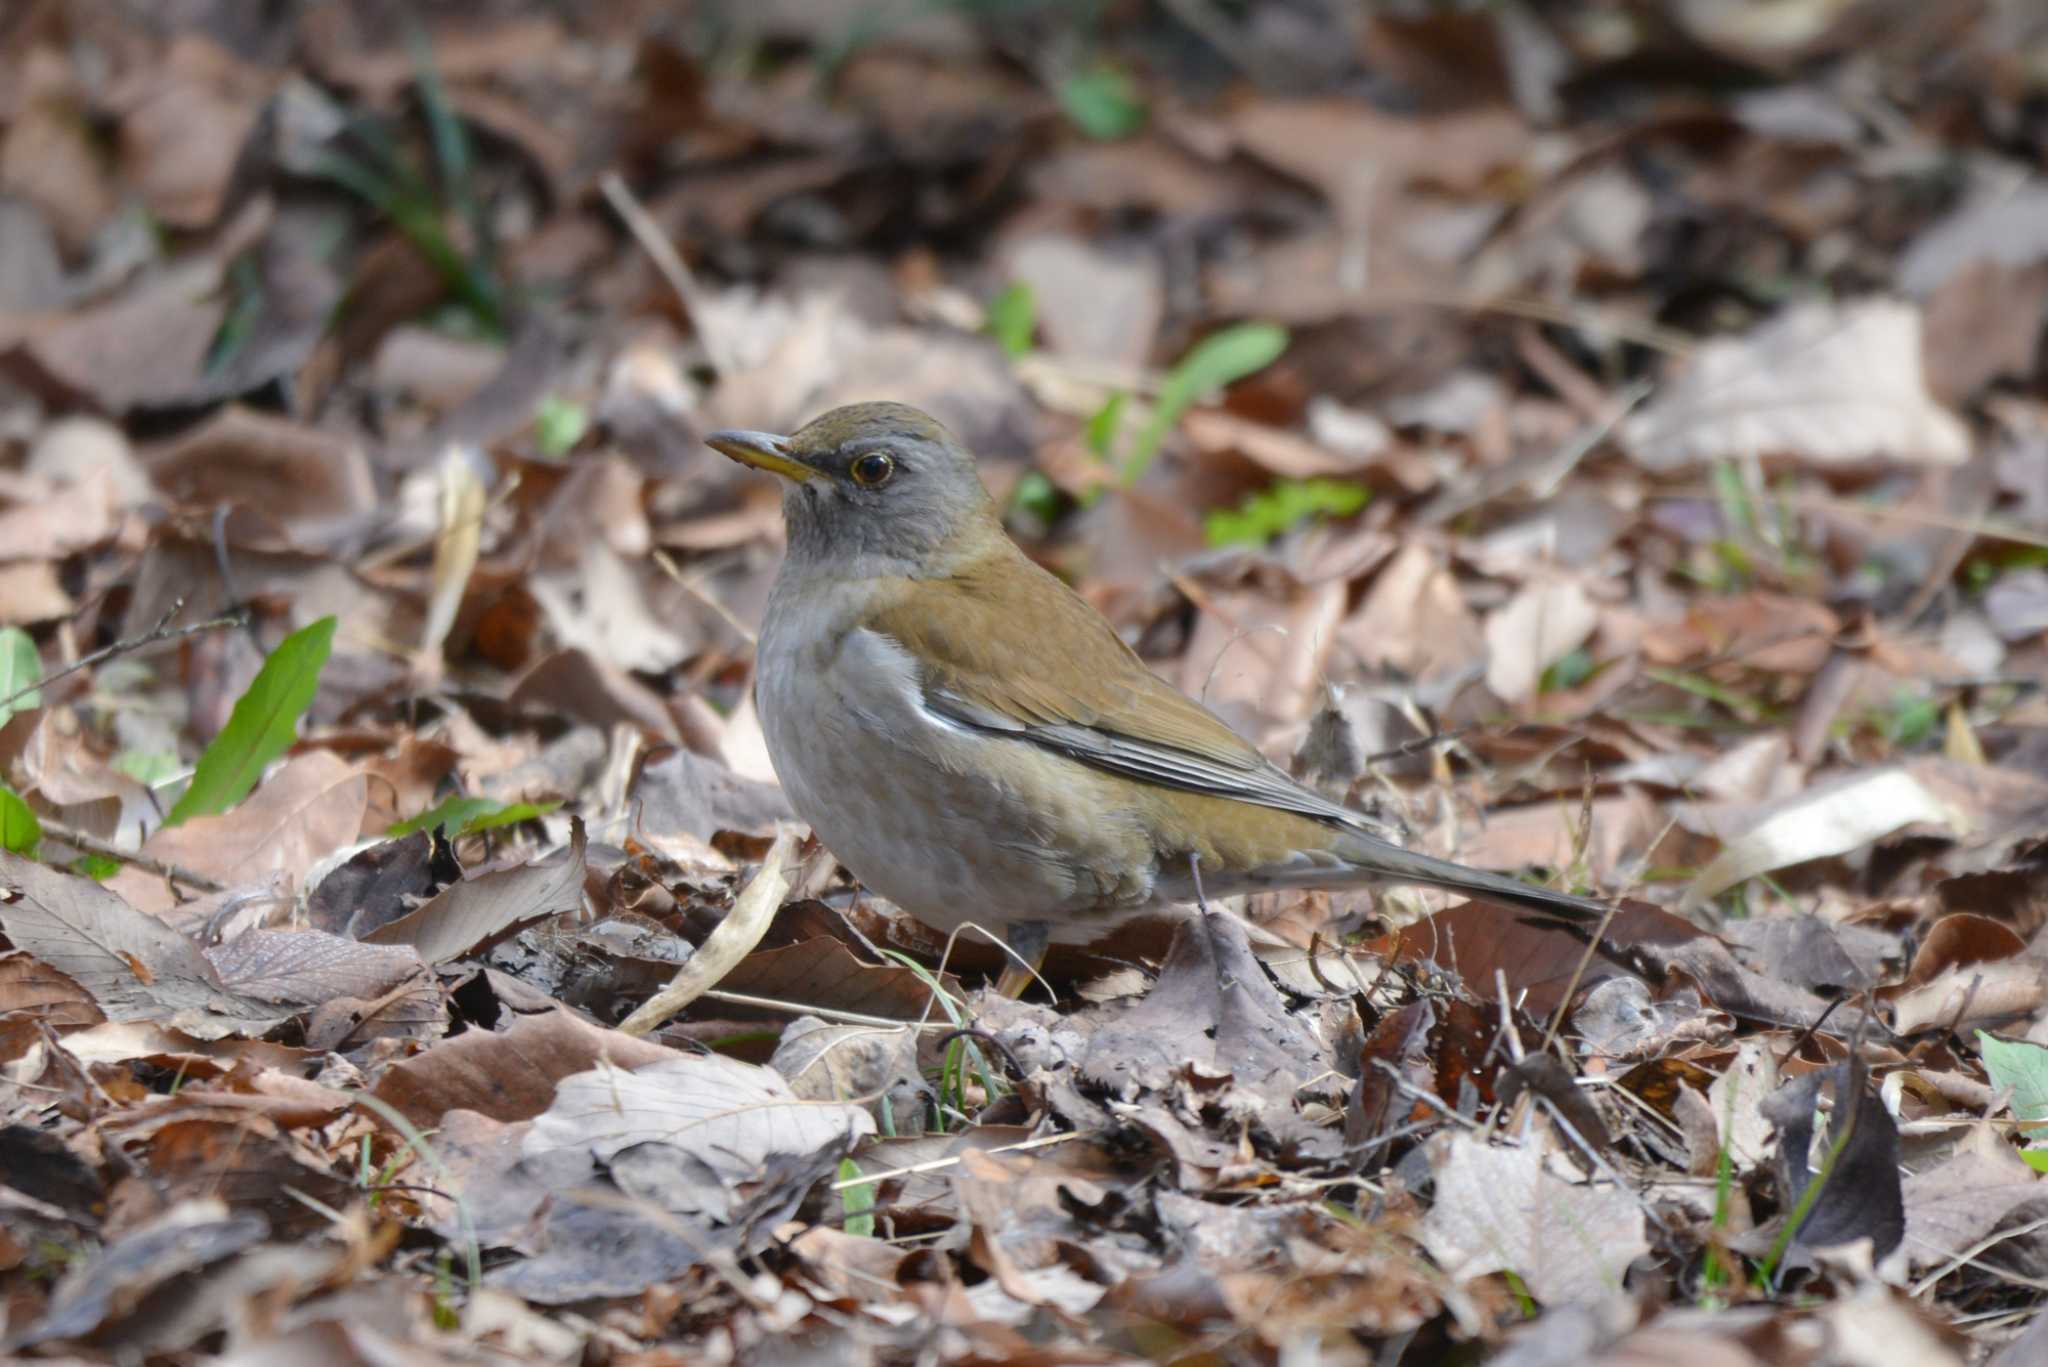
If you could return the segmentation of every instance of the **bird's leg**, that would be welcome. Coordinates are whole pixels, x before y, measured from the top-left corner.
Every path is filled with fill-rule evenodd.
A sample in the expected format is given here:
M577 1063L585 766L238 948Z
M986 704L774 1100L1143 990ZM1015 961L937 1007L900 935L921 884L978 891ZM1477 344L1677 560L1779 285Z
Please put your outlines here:
M1205 916L1211 913L1203 888L1199 869L1200 855L1198 851L1190 851L1188 856L1196 903L1200 912Z
M998 994L1019 1000L1031 984L1044 960L1050 943L1050 925L1045 922L1012 922L1005 928L1010 957L997 984Z

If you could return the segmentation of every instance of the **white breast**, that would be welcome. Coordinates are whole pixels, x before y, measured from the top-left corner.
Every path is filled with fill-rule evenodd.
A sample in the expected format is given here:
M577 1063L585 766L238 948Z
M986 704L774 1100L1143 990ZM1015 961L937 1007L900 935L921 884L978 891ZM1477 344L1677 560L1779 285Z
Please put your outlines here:
M792 806L861 883L941 931L970 920L998 933L1009 922L1089 916L1089 922L1055 938L1094 939L1115 916L1141 910L1150 901L1151 871L1127 868L1134 829L1096 809L1094 776L1074 763L1023 741L990 737L940 719L926 709L915 663L896 641L864 628L834 634L827 623L852 618L842 584L773 602L757 654L757 698L769 752Z

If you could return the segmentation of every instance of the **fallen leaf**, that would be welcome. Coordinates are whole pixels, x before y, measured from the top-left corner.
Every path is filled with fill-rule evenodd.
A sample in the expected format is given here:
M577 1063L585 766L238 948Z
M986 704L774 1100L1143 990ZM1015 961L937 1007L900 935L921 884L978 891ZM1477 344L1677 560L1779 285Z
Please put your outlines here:
M1811 302L1794 305L1741 338L1717 338L1700 347L1689 366L1619 427L1624 443L1639 462L1651 470L1672 470L1719 459L1782 454L1825 466L1881 459L1929 465L1960 465L1970 453L1971 441L1962 423L1930 398L1921 364L1921 313L1911 304L1877 298L1834 304Z
M1599 613L1581 586L1575 580L1561 580L1546 584L1527 586L1503 607L1488 616L1483 629L1488 651L1486 679L1488 688L1505 702L1524 703L1535 697L1544 670L1588 640L1599 621Z
M1547 1128L1529 1136L1519 1145L1495 1145L1463 1132L1444 1137L1429 1148L1437 1195L1423 1222L1422 1239L1431 1256L1459 1283L1502 1270L1517 1274L1537 1300L1547 1306L1603 1301L1620 1294L1629 1264L1649 1251L1642 1203L1636 1195L1605 1182L1577 1180L1557 1168Z
M1681 910L1695 909L1719 893L1747 879L1807 861L1847 853L1910 824L1921 823L1952 831L1961 829L1962 819L1907 771L1895 768L1871 771L1770 806L1760 819L1751 819L1741 833L1725 836L1723 850L1694 878L1681 902Z
M291 1014L237 996L224 987L197 947L163 922L138 911L92 880L67 875L0 849L0 928L14 945L57 970L84 988L111 1021L166 1020L193 1035L208 1039L236 1033L260 1034Z
M427 964L436 964L484 948L521 926L547 917L572 913L582 904L586 839L581 818L572 821L571 847L539 862L464 877L414 911L382 925L362 938L377 944L412 945Z

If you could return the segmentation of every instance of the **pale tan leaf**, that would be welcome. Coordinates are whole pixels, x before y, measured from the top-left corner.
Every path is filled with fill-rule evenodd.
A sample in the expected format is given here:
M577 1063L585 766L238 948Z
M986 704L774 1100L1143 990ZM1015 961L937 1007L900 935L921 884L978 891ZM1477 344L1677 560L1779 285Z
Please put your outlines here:
M1970 454L1969 434L1958 419L1934 401L1928 391L1921 358L1921 315L1911 304L1877 298L1836 305L1818 302L1797 304L1740 338L1718 338L1701 346L1686 369L1620 428L1624 443L1642 466L1664 471L1724 458L1783 454L1822 465L1881 459L1932 465L1959 464Z

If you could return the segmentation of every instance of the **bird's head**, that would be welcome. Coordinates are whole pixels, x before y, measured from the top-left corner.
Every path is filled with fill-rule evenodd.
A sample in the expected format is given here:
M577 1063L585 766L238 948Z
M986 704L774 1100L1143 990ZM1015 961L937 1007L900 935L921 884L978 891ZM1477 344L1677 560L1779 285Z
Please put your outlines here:
M734 460L782 477L790 559L845 574L908 574L915 577L944 572L948 560L999 527L992 503L977 473L973 456L931 415L898 402L869 402L832 409L788 436L748 430L718 430L705 438L710 446Z

